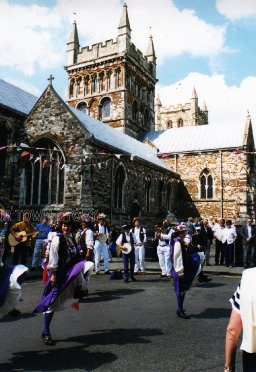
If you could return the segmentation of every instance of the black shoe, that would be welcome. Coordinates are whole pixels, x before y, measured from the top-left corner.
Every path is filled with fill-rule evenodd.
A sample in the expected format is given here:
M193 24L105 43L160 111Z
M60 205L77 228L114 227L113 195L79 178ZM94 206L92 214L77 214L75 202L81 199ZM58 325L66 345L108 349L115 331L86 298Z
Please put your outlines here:
M162 275L161 273L160 278L165 278L167 276L163 274Z
M178 311L176 312L177 316L183 319L190 319L190 314L189 316L185 310L182 312Z
M129 283L129 281L130 280L126 279L125 278L124 283Z
M100 274L99 271L96 271L96 275L99 275Z
M108 271L105 271L104 273L105 275L109 275L110 273L109 269Z
M209 278L205 275L200 276L202 277L198 277L198 282L201 283L206 283L211 281L213 280Z
M130 277L132 281L137 281L135 277L133 276L131 277Z
M13 317L15 317L21 315L21 312L19 310L15 309L14 309L7 314Z
M42 333L42 338L45 344L45 345L50 346L54 346L56 342L52 339L50 334L46 334Z
M86 297L88 297L88 289L84 289L86 290L81 290L80 293L79 299L81 300Z

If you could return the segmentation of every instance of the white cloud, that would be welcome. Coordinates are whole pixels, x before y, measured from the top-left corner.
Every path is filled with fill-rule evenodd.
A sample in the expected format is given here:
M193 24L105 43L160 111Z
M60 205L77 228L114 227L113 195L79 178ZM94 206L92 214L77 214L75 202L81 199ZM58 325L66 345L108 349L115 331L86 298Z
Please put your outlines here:
M188 9L181 11L177 9L171 0L127 0L128 10L132 33L132 41L142 52L146 51L148 41L148 37L150 33L149 27L151 26L158 60L161 64L165 58L179 55L186 52L194 56L210 56L215 55L225 50L225 28L208 23L198 18L194 11ZM110 0L106 1L102 0L86 0L82 1L78 0L58 0L56 7L65 19L71 22L75 16L77 21L80 40L80 45L85 46L112 38L116 38L117 34L117 29L122 10L119 0ZM74 10L77 12L76 16L72 15Z
M42 6L33 5L29 6L12 5L6 0L0 0L0 43L1 47L0 62L0 66L8 66L16 69L22 72L26 75L30 76L34 74L38 66L42 69L59 65L61 64L62 56L58 48L58 43L55 36L56 31L61 27L61 20L57 12Z
M22 80L9 78L5 78L4 80L26 91L38 97L43 93L36 87L28 82Z
M256 1L254 0L217 0L216 2L216 6L219 13L223 15L227 18L231 20L238 20L244 18L256 17Z
M193 72L176 84L166 86L158 85L157 90L163 105L171 105L181 103L189 102L193 88L195 85L199 101L199 106L202 107L204 101L206 102L209 113L209 124L213 125L218 124L232 123L235 125L244 125L246 120L247 110L250 112L252 120L256 125L256 98L254 93L256 90L256 77L249 76L242 80L240 86L228 86L223 75L217 75L209 76Z

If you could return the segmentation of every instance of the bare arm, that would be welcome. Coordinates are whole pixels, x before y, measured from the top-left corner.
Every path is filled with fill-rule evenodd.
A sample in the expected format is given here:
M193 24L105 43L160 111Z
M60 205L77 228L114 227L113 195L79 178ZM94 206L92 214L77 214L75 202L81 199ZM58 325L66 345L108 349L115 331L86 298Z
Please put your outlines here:
M235 359L238 342L238 340L242 330L242 323L240 314L238 313L234 310L232 310L231 315L228 326L226 332L225 353L225 367L232 368L235 364Z

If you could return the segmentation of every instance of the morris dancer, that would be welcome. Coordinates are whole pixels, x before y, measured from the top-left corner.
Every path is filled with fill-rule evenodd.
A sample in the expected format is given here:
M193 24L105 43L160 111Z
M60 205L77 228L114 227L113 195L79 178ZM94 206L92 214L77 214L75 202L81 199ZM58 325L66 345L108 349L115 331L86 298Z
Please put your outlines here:
M97 275L99 274L100 268L100 263L101 257L103 254L104 264L104 272L105 274L109 274L109 263L108 258L109 260L107 241L109 233L108 231L105 214L101 213L103 214L99 214L98 218L98 222L95 227L95 243L94 247L95 251L95 270ZM102 239L104 240L106 241L102 241Z
M121 233L116 242L117 246L122 250L123 263L124 267L124 282L127 283L129 282L129 276L132 281L136 281L135 277L134 276L135 254L134 249L134 237L131 231L130 230L131 226L127 224L122 226L123 230L123 233ZM129 253L125 253L127 249L127 247L125 246L125 242L126 243L130 244L131 250ZM129 262L130 264L130 271L129 268Z
M71 216L64 215L62 221L62 234L54 236L50 245L49 260L47 267L49 274L49 278L42 297L34 312L39 313L44 312L44 327L42 337L45 344L51 346L55 344L55 343L50 334L50 325L55 311L64 309L70 306L76 309L79 309L78 299L75 299L75 292L77 292L77 288L84 289L86 286L85 280L87 276L91 275L94 266L92 262L84 261L80 253L78 252L76 243L72 233L75 225Z
M141 225L141 221L140 217L136 217L133 219L134 227L130 230L133 234L135 241L134 240L135 254L135 265L134 272L136 275L139 271L139 268L141 273L141 274L145 274L145 248L144 244L145 244L147 239L146 234L146 230Z
M192 253L192 248L189 241L189 243L185 243L186 231L186 226L180 225L175 227L173 232L171 246L172 276L174 283L174 287L177 300L177 315L184 319L189 319L190 317L184 309L183 307L186 291L189 290L194 279L200 270L200 256L196 253Z
M7 313L11 316L17 316L21 314L20 311L15 308L21 298L22 293L21 290L21 286L25 278L28 271L28 268L23 265L15 265L17 266L9 265L5 265L0 268L0 315L6 315Z

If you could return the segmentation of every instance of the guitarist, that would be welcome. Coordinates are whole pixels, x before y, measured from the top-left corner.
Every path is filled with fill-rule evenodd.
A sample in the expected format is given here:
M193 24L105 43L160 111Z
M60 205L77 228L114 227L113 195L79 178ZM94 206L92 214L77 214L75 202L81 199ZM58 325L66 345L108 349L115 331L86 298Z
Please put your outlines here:
M19 259L21 264L26 266L27 258L27 254L29 249L31 245L30 239L26 239L26 241L22 242L22 238L17 235L18 232L24 232L27 234L37 233L35 228L29 221L29 213L24 212L22 221L18 222L11 227L10 230L10 234L12 234L19 244L17 244L14 248L14 252L13 257L12 264L15 265L19 264Z

